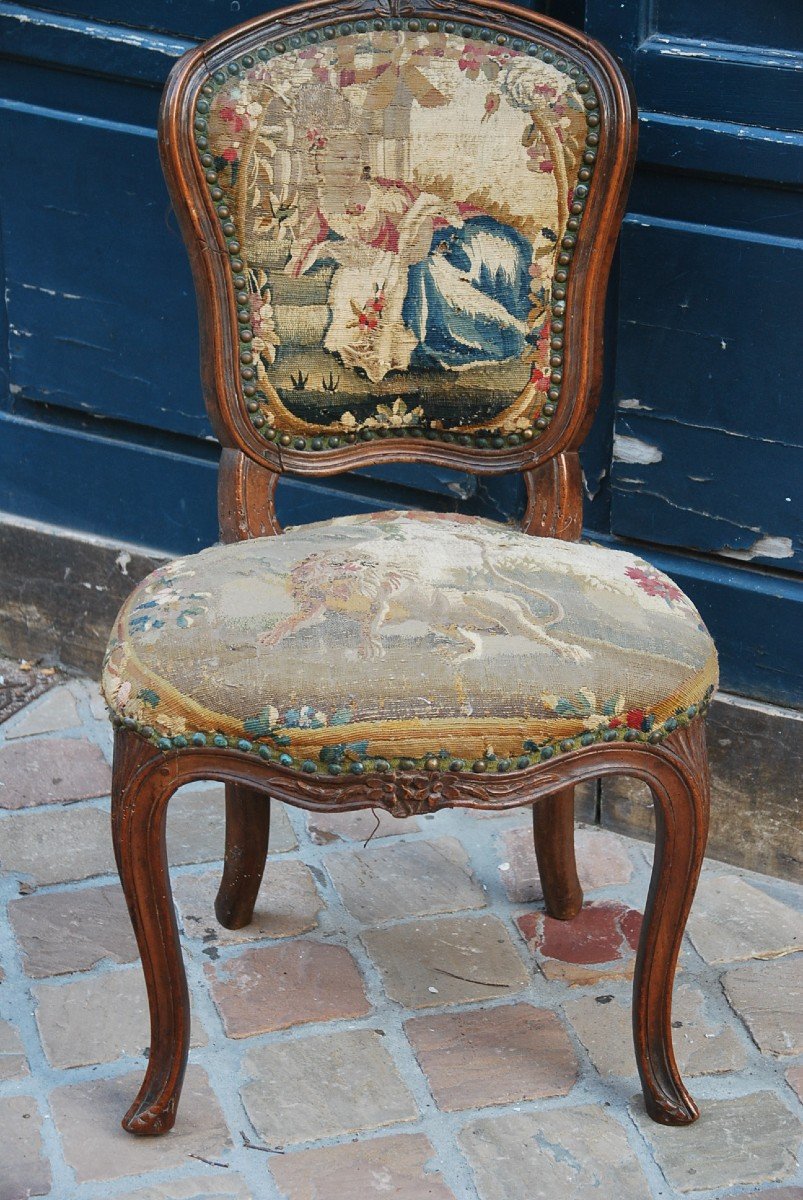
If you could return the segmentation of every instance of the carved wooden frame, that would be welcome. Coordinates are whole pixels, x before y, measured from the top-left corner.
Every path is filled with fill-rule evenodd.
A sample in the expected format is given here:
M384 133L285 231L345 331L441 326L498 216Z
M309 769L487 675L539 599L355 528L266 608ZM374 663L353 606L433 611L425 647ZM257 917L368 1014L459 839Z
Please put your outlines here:
M634 155L634 111L627 83L605 50L579 32L497 0L457 5L448 0L347 0L337 4L313 1L247 23L190 53L175 67L165 93L159 134L162 159L190 253L198 291L202 336L202 378L210 416L223 447L219 479L220 526L224 542L282 533L273 505L280 473L326 474L382 461L421 461L483 473L523 470L528 491L524 531L571 540L579 538L583 514L578 449L593 417L600 384L604 295ZM606 136L595 172L595 188L577 240L567 303L564 404L542 437L518 449L487 450L417 441L378 442L305 455L260 442L248 421L233 366L235 315L223 249L189 137L193 96L211 68L272 33L362 14L394 17L401 13L474 20L506 34L528 33L573 56L594 81ZM223 782L226 790L226 842L224 870L215 908L222 925L237 929L250 921L268 850L270 796L309 810L336 811L378 806L397 816L449 807L532 807L534 839L548 914L570 920L583 904L573 849L573 792L577 783L619 771L648 783L656 800L657 829L655 862L636 963L633 1012L634 1041L647 1110L656 1121L677 1126L694 1121L698 1112L679 1075L673 1054L670 1017L674 971L703 856L708 826L708 773L703 720L698 716L656 744L620 741L575 748L546 763L509 774L410 771L359 776L310 776L233 749L194 746L162 752L130 728L116 728L111 820L116 859L141 954L151 1013L151 1050L144 1082L122 1125L133 1134L154 1135L170 1130L175 1120L189 1046L189 1000L168 873L164 825L169 798L180 785L204 778Z

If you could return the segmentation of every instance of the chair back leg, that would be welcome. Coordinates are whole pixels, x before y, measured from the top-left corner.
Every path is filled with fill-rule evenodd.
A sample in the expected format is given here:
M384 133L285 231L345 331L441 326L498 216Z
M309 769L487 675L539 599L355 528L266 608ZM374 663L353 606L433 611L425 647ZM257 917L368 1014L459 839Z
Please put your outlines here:
M560 920L572 920L582 908L583 896L577 873L574 840L574 787L570 786L536 802L533 806L533 830L535 851L547 915Z
M225 832L225 854L223 874L215 902L215 913L220 924L229 929L241 929L250 923L264 871L269 842L270 816L270 799L268 795L243 784L231 782L225 784L226 827Z

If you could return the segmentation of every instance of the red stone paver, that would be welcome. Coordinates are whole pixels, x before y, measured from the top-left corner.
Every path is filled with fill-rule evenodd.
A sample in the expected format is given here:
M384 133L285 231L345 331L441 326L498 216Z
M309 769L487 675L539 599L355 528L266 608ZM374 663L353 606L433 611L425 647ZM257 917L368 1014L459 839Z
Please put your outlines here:
M795 1092L799 1099L803 1102L803 1064L789 1069L786 1073L786 1079L790 1086Z
M678 1065L684 1077L725 1073L744 1069L749 1061L747 1051L735 1027L735 1018L727 1024L707 1013L707 995L698 988L685 983L675 988L672 1012L673 1040ZM562 1008L598 1071L604 1076L635 1076L637 1070L632 1038L631 998L629 994L619 998L604 993L595 995L583 993L563 1001Z
M44 1154L41 1136L41 1120L36 1102L32 1097L16 1096L0 1099L0 1193L0 1200L25 1200L29 1197L49 1195L51 1187L51 1173L49 1164Z
M757 1195L760 1200L803 1200L803 1186L791 1186L789 1187L763 1189L758 1193L751 1193L751 1195Z
M788 1056L803 1053L803 954L798 953L780 959L750 963L728 970L722 977L721 983L729 1002L745 1023L753 1039L763 1053L779 1056Z
M611 886L624 886L632 878L633 864L620 838L606 831L593 829L578 829L575 834L575 852L579 880L584 893ZM500 868L500 877L509 899L517 904L543 900L543 892L535 858L532 829L524 828L505 831L500 838L503 858Z
M307 1023L366 1016L371 1010L356 963L346 948L307 940L295 940L284 945L253 948L206 968L214 999L222 1017L228 1037L241 1038Z
M330 1033L318 1033L293 1040L278 1040L250 1047L243 1061L242 1073L247 1082L240 1092L251 1123L267 1147L275 1148L328 1138L341 1137L418 1119L418 1109L379 1030L359 1029Z
M503 924L493 916L458 916L412 922L398 923L385 928L365 931L360 937L382 975L386 995L408 1008L437 1007L514 994L530 982L530 972L520 958Z
M282 1193L289 1200L367 1200L370 1196L391 1197L395 1200L455 1200L452 1191L445 1185L437 1167L437 1155L427 1138L419 1134L383 1137L332 1147L288 1154L271 1160L271 1170Z
M321 845L340 840L365 842L406 833L418 832L421 828L419 820L414 817L398 818L381 809L365 809L348 812L326 813L307 813L307 824L313 843Z
M17 1079L29 1074L29 1070L23 1044L19 1032L15 1026L4 1020L0 1020L0 1081L12 1079Z
M231 1171L212 1167L213 1174L195 1175L186 1175L139 1187L132 1179L122 1192L115 1190L113 1194L104 1191L103 1200L261 1200L260 1196L248 1186L242 1176Z
M539 912L527 913L517 918L517 924L531 951L538 952L540 968L549 979L560 979L571 984L589 984L606 977L613 978L632 975L642 918L642 914L617 902L601 901L587 904L572 921L558 921Z
M650 1200L653 1195L641 1167L621 1125L600 1106L586 1105L582 1107L563 1107L549 1111L509 1112L496 1117L481 1117L466 1124L458 1134L459 1141L472 1166L481 1200ZM664 1194L658 1190L655 1200Z
M96 807L80 805L63 808L54 807L32 812L21 812L6 816L0 824L0 857L4 870L12 874L30 876L35 884L40 886L73 881L116 872L110 829L110 815Z
M7 740L13 740L28 737L43 733L51 733L74 728L80 723L74 697L67 686L53 688L39 703L29 705L25 713L13 723L6 733Z
M115 884L66 892L62 891L29 895L9 903L9 916L22 950L24 970L30 977L39 978L87 970L106 959L119 963L131 962L139 955L122 889Z
M240 929L230 930L218 924L214 909L214 901L220 882L220 871L214 871L197 874L183 874L175 882L173 890L183 930L189 937L202 939L206 947L227 945L260 939L293 937L315 928L318 914L324 906L308 867L297 861L276 861L269 858L257 898L251 922Z
M663 1126L648 1120L639 1097L634 1108L633 1115L668 1183L679 1192L721 1191L732 1186L788 1181L797 1171L801 1131L800 1121L773 1092L765 1091L731 1098L704 1101L702 1118L692 1125L682 1128Z
M338 851L326 855L326 866L347 909L364 924L371 925L394 919L484 907L486 903L483 891L470 872L467 855L460 842L450 836L436 839L375 846L359 851Z
M439 1107L448 1112L568 1094L577 1079L578 1064L567 1034L557 1014L522 1003L446 1014L412 1018L405 1023L405 1031Z
M63 1069L113 1061L124 1056L139 1058L146 1054L150 1041L150 1019L144 978L141 967L137 964L66 982L41 984L31 989L36 1006L36 1018L45 1055L53 1067ZM206 1044L206 1034L193 1008L191 1019L191 1046Z
M169 802L167 813L167 834L168 858L171 865L176 864L216 861L223 859L225 834L225 792L223 786L185 785L176 792ZM295 850L297 842L284 805L277 801L271 801L269 855Z
M789 905L777 900L735 873L711 873L704 871L699 883L688 924L688 936L697 951L710 964L721 964L752 959L765 959L790 953L803 947L803 924L798 913Z
M147 1172L186 1166L190 1154L211 1160L219 1159L231 1141L222 1113L209 1085L208 1077L200 1067L191 1064L188 1068L175 1127L168 1136L140 1138L126 1133L120 1126L121 1118L136 1095L141 1082L141 1072L137 1071L108 1079L98 1078L54 1089L50 1098L54 1122L62 1144L64 1155L78 1182L115 1180Z

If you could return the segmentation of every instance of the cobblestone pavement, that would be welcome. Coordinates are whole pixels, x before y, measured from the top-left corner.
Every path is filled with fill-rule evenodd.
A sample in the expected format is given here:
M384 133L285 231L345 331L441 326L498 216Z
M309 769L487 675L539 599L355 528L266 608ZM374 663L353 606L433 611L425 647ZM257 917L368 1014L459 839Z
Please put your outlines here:
M254 924L235 933L216 927L212 906L223 841L221 787L185 788L171 803L168 841L193 997L193 1048L177 1127L166 1138L139 1140L122 1133L118 1122L139 1085L148 1037L147 1005L135 945L114 870L108 825L111 738L96 685L76 679L59 684L0 726L0 974L0 1200L31 1196L117 1200L362 1200L373 1195L404 1200L631 1200L759 1195L776 1200L803 1199L803 1174L797 1164L803 1078L799 887L707 861L683 950L673 1023L678 1057L704 1115L685 1131L657 1127L643 1116L629 1034L629 992L651 848L588 826L578 828L577 845L588 902L570 926L544 918L526 811L494 817L452 812L402 821L367 813L312 817L274 804L271 854Z

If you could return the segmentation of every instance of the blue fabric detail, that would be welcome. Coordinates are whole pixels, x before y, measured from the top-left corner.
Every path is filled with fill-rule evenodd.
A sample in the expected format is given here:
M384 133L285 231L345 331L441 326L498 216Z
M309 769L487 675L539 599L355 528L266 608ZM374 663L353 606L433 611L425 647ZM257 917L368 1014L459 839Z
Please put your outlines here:
M428 257L408 270L408 289L402 312L403 320L419 340L410 365L423 368L435 365L454 369L521 356L526 341L532 247L521 233L489 216L482 215L468 218L462 226L449 225L435 230Z

